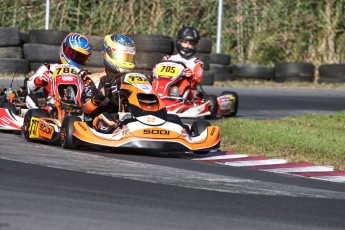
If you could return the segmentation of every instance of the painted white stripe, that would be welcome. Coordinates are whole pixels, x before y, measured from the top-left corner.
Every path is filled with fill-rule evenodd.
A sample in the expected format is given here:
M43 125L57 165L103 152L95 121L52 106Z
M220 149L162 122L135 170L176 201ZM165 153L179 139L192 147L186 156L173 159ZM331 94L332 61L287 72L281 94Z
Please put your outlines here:
M283 173L300 172L316 172L329 171L333 171L334 169L334 167L332 166L308 166L306 167L301 167L291 168L287 168L269 169L263 169L263 171L266 171L278 173Z
M345 182L345 176L318 176L316 177L310 177L312 178L324 180L336 182Z
M200 158L192 159L193 160L202 160L200 161L207 160L215 160L228 159L232 159L239 158L248 157L248 155L244 154L233 154L229 155L224 155L209 157Z
M269 159L267 160L261 160L245 161L227 162L219 162L219 164L223 164L225 165L241 167L246 166L252 166L265 165L278 164L282 164L287 163L287 160L281 159Z

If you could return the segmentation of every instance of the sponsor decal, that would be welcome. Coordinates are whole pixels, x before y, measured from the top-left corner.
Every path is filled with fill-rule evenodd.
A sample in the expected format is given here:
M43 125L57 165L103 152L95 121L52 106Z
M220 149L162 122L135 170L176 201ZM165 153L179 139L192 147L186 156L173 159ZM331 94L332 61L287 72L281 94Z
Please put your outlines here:
M42 123L44 122L40 122L39 129L40 136L44 137L48 139L51 139L53 135L54 131L54 127L53 127L48 124L49 125Z
M88 130L84 127L83 123L80 123L79 121L78 125L85 131L86 131Z
M170 131L166 130L156 129L144 129L143 132L144 135L166 135L166 136L170 135Z
M213 127L210 133L210 136L213 136L216 129L217 128Z

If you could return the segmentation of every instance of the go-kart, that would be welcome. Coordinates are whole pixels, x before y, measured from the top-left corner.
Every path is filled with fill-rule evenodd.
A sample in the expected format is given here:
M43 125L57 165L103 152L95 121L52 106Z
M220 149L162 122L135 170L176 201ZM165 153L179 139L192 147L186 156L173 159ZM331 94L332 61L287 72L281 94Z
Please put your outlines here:
M138 73L128 73L121 77L120 89L117 95L119 99L119 122L117 127L109 133L102 133L97 131L86 122L77 117L66 117L63 123L62 128L61 143L64 148L69 148L74 149L83 146L90 146L114 149L118 151L128 151L171 152L182 152L207 153L211 150L217 150L220 143L219 130L219 126L211 126L209 122L204 120L198 120L193 122L191 126L182 123L181 119L176 115L168 114L165 105L153 89L149 81L145 75Z
M221 93L221 96L217 97L214 95L206 94L200 83L198 86L192 101L188 101L184 96L188 93L191 87L189 81L183 76L183 72L186 66L183 62L168 60L164 60L156 65L154 72L155 79L154 79L152 84L154 89L161 98L165 104L169 114L175 114L183 118L189 118L204 117L207 119L213 119L220 115L224 117L232 117L236 116L238 109L239 98L237 93L232 91L225 91Z
M24 79L24 86L20 86L17 91L12 89L13 83L14 78L13 78L9 88L5 88L1 91L0 96L0 130L15 131L20 131L21 127L23 123L23 117L28 110L25 103L25 97L27 96L26 85L27 78ZM39 97L43 97L40 91L38 95Z
M53 73L52 77L47 84L51 87L50 93L51 91L52 104L47 99L47 105L50 109L30 109L25 113L22 129L21 128L22 134L27 141L40 141L54 143L60 143L61 135L61 128L62 124L66 118L73 115L73 117L82 116L82 110L81 95L83 88L82 82L74 69L66 66L66 67L56 69Z

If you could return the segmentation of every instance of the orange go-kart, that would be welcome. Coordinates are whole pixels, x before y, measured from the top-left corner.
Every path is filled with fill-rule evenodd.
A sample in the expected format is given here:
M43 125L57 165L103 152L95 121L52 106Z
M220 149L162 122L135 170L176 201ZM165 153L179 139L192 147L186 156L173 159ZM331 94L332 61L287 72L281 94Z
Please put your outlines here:
M210 125L210 123L204 120L198 120L193 122L191 126L182 123L181 119L176 115L168 114L165 106L163 102L153 89L149 81L145 75L138 73L128 73L121 78L120 89L118 93L119 101L119 126L110 133L102 133L97 131L86 122L82 121L78 121L74 118L70 117L65 118L62 130L62 146L65 148L77 148L81 146L95 146L105 148L111 148L121 151L126 150L156 152L182 152L207 153L211 150L217 150L220 144L219 127Z
M60 143L61 137L61 128L66 118L73 116L74 120L83 115L82 114L81 94L83 89L82 81L74 69L67 66L66 67L60 68L55 70L52 77L48 83L48 86L51 87L51 97L54 99L52 105L47 101L48 105L51 109L49 113L47 109L31 109L26 112L21 130L22 130L22 134L27 141L39 141Z

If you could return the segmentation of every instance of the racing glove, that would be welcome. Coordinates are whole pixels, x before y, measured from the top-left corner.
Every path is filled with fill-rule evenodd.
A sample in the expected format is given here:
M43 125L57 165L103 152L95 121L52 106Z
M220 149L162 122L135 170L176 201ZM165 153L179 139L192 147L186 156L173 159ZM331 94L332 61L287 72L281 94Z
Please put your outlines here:
M48 85L49 79L49 75L45 73L43 74L42 75L35 78L34 82L37 87L40 87Z
M183 75L188 78L192 77L193 75L193 71L189 68L185 68L183 72Z
M80 70L79 73L78 73L82 81L85 82L87 78L87 76L91 74L92 73L87 70Z
M110 83L107 82L102 89L98 91L92 99L92 103L97 106L101 104L103 100L107 97L110 97L112 94L112 88L110 84Z

